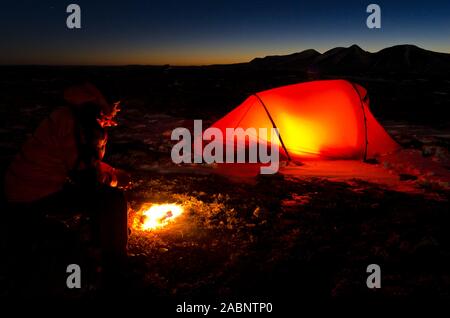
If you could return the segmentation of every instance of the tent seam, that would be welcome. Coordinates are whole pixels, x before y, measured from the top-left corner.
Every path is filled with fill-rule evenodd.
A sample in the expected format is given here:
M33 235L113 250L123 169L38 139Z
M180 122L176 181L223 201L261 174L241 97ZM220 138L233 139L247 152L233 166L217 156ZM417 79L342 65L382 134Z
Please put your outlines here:
M273 126L273 128L275 128L279 139L281 143L283 148L286 153L288 160L288 161L292 161L291 157L282 139L280 132L279 132L277 127L265 104L264 103L257 93L252 94L257 98L263 107Z
M364 107L363 100L358 90L353 82L347 81L352 87L357 94L359 98L360 103L363 114L364 123L365 141L365 147L364 152L363 161L366 161L367 159L368 145L369 144L368 139L367 120L367 119Z

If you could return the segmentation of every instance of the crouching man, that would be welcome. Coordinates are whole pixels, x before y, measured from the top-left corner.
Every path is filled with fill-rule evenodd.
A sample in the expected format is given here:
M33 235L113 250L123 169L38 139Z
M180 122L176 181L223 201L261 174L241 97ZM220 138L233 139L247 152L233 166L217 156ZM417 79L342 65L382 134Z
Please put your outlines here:
M102 162L104 156L107 139L107 127L116 125L114 118L119 110L119 103L109 104L97 88L90 83L65 89L64 96L67 105L54 110L39 126L35 132L24 145L7 170L5 178L5 194L13 212L18 211L29 220L37 220L51 214L88 213L94 229L94 236L99 244L105 264L116 264L125 259L127 252L128 229L127 224L127 203L121 188L129 186L129 177L125 173Z

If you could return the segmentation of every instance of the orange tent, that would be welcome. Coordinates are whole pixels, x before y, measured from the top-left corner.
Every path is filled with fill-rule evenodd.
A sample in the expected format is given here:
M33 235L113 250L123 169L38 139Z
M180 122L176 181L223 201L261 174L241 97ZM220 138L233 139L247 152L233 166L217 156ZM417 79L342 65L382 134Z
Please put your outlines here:
M278 128L279 134L276 139L280 147L280 153L290 159L359 159L363 160L373 158L379 155L397 150L399 146L386 132L370 112L367 91L359 85L345 80L322 80L284 86L257 93L249 97L239 106L216 122L211 126L221 130L225 136L226 128L265 128L269 130L273 127Z

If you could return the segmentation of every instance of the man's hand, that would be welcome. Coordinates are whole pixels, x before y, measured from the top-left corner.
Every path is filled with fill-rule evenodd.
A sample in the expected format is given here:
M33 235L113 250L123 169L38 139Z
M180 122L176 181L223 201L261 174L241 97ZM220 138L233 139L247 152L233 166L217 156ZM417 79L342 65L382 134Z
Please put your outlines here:
M132 186L131 177L128 173L120 169L115 169L115 175L117 179L117 186L120 188L124 189L128 189Z
M107 172L103 172L98 175L98 179L99 183L110 186L111 187L116 187L118 184L117 176L113 173Z
M99 182L108 185L112 187L118 187L123 189L127 189L131 187L131 176L123 170L111 167L111 166L103 162L99 161L97 166L98 172Z

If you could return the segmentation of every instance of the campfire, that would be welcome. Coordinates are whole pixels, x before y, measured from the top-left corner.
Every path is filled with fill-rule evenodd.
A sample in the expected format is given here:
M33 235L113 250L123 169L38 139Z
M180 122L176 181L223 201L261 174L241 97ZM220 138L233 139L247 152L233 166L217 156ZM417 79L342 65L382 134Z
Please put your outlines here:
M166 226L183 213L184 210L182 206L178 204L145 204L138 212L134 220L133 225L135 229L147 231L148 230L152 230L159 229Z

